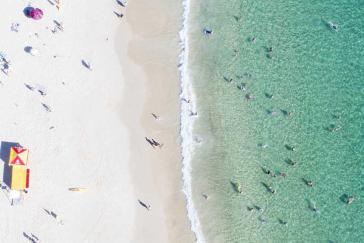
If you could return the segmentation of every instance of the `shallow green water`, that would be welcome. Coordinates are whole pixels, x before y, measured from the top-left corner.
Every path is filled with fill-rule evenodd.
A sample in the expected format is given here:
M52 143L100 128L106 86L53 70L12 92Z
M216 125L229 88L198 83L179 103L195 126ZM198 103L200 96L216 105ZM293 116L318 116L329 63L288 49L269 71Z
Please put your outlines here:
M364 64L364 1L337 1L295 1L291 0L259 1L242 0L238 1L197 0L192 3L191 18L192 22L190 66L197 99L198 114L194 134L203 138L203 143L197 147L192 165L193 196L206 240L210 242L331 242L364 242ZM230 180L240 182L244 192L240 195L233 191ZM288 176L271 177L263 172L262 166L276 173L284 171ZM351 205L347 205L342 198L343 194L352 195L356 198ZM214 31L211 37L202 36L203 27L211 27ZM339 32L333 31L327 24L328 20L338 24ZM263 212L246 209L255 205L264 208ZM270 185L276 190L275 194L270 193L262 183ZM314 187L307 186L302 178L314 181ZM239 90L237 86L243 82L246 86L246 91ZM298 162L296 166L288 165L287 158ZM294 146L296 151L289 151L284 145ZM201 197L202 192L209 195L208 201ZM248 93L253 100L245 99ZM285 115L284 111L291 112L291 116ZM319 212L313 212L312 207L316 207ZM267 52L269 47L273 49L272 53ZM256 36L255 44L250 40ZM279 220L286 221L287 225L282 224ZM267 145L263 149L259 144ZM335 131L328 131L331 126ZM274 98L266 98L272 94Z

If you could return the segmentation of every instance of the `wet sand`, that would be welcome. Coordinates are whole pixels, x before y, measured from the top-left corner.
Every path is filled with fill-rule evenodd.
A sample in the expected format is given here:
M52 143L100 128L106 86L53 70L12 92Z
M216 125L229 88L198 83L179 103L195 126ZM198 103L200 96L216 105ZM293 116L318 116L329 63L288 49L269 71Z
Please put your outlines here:
M127 8L125 21L121 25L116 43L125 79L125 85L123 100L124 111L121 115L129 130L130 146L130 156L129 161L133 182L136 186L135 191L135 202L138 199L151 205L151 211L137 204L135 228L133 242L177 242L186 243L195 241L187 216L186 204L182 189L182 183L180 143L180 114L179 94L180 90L178 65L179 43L178 31L180 30L182 18L182 4L176 1L157 0L152 2L143 0L130 2ZM164 145L160 148L154 148L146 141L145 137L152 138ZM159 116L158 121L153 117L152 112Z

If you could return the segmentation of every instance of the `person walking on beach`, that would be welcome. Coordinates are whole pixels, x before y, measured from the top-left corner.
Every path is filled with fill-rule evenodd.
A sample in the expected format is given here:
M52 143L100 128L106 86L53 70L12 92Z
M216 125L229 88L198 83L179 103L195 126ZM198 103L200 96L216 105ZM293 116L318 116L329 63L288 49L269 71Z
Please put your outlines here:
M85 60L80 61L82 62L82 65L91 71L92 70L90 62L86 62Z
M154 113L151 113L151 114L154 118L155 120L159 120L159 116Z
M149 211L150 209L151 211L151 205L148 204L143 202L144 201L142 201L138 199L139 204Z
M114 13L118 18L122 18L124 15L122 13L118 13L114 11Z

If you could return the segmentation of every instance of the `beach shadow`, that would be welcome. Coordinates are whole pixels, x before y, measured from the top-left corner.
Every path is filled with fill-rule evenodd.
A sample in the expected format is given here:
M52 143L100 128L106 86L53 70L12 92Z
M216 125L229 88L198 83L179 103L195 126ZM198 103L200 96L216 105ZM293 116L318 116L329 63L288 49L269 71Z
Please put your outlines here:
M122 18L123 16L123 14L115 12L114 10L113 12L118 18Z
M7 164L8 163L10 151L11 147L15 147L20 146L20 144L15 142L11 142L3 141L1 143L0 153L0 157L3 162Z
M29 240L29 241L33 243L37 243L37 240L31 236L24 232L23 231L23 236Z
M1 143L0 154L1 161L2 159L4 163L3 170L3 183L4 183L9 187L10 187L11 175L10 167L8 164L10 151L11 147L20 146L20 144L18 143L2 141Z
M50 3L48 4L55 5L54 2L53 2L49 0L46 0Z
M30 14L31 12L34 8L29 6L23 9L23 11L24 15L29 18L31 18Z
M11 171L10 166L6 163L4 163L3 172L3 182L6 186L10 188L11 182Z

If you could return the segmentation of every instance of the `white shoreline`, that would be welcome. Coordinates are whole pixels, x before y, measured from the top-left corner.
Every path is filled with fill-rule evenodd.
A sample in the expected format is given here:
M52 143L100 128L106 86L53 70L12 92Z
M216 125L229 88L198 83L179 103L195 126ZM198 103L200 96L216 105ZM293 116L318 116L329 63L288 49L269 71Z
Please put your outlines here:
M190 0L183 0L183 6L184 7L182 28L180 32L180 44L181 48L180 61L181 85L181 92L180 96L181 100L181 136L182 140L181 144L182 150L182 159L183 166L182 170L183 176L183 191L186 196L188 217L191 223L191 230L195 233L197 243L206 243L201 227L201 225L196 208L194 206L192 195L192 186L191 169L192 171L191 163L194 150L193 130L195 117L190 115L191 111L195 112L196 108L195 95L192 87L191 78L188 73L189 42L188 40L190 8L191 2Z

